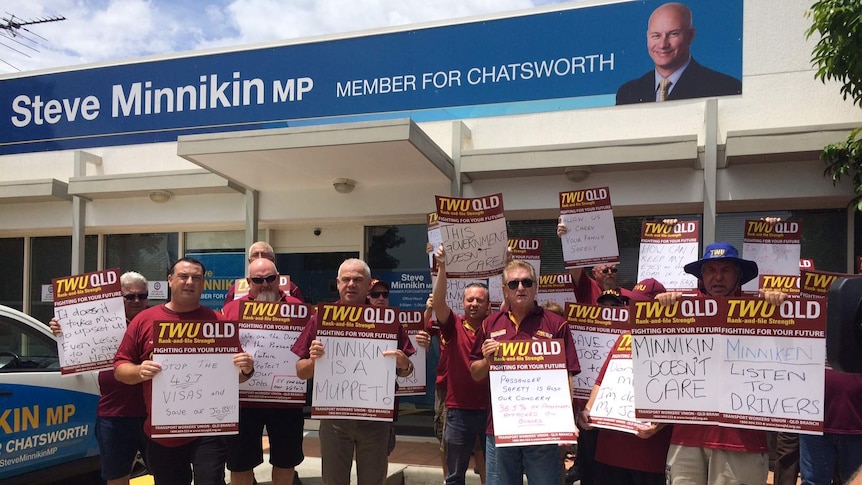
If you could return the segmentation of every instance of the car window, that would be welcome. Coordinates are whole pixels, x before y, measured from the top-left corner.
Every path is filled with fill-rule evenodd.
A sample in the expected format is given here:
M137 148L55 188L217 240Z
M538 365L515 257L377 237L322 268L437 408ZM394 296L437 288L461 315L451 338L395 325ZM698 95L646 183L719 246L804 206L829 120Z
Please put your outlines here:
M5 316L0 316L0 373L17 372L28 372L42 370L58 370L59 364L57 345L54 339L30 327L26 324Z

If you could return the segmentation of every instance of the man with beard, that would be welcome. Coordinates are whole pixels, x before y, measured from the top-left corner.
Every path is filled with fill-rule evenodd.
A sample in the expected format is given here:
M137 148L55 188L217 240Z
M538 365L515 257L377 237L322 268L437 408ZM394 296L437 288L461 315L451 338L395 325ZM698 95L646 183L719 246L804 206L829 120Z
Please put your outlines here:
M289 485L293 483L295 467L303 461L304 457L302 448L304 420L302 404L241 401L239 416L239 434L228 438L228 449L227 468L231 471L231 485L252 485L254 478L254 468L263 462L262 434L265 425L270 444L270 462L272 466L272 485ZM288 295L279 289L279 274L274 262L267 258L261 257L251 261L248 270L249 293L241 298L229 301L222 310L228 321L238 322L243 301L303 303L298 299Z
M432 306L438 323L441 339L447 343L447 390L445 399L446 423L443 436L445 445L447 470L446 485L464 485L465 476L478 439L484 456L485 435L490 401L490 384L486 377L477 382L473 380L470 370L470 353L476 338L476 332L489 312L490 306L488 288L482 283L471 283L464 289L463 300L464 315L455 315L446 302L447 283L445 250L441 244L435 255L438 267L438 275L433 287ZM485 472L483 465L479 469L480 477L484 478ZM477 459L477 464L484 465L484 459Z
M275 263L276 257L273 247L268 243L264 241L257 241L249 247L247 255L249 264L260 258L266 259ZM289 283L289 287L286 292L287 295L296 298L301 301L305 300L300 290L292 280ZM225 306L236 298L236 284L232 284L227 293L224 300L223 311Z

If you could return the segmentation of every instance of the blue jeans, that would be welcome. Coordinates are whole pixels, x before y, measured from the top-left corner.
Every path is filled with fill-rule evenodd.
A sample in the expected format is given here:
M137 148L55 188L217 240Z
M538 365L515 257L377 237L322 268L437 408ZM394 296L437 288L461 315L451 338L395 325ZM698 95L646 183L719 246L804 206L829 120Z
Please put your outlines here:
M485 444L486 483L486 485L500 485L500 480L497 468L496 448L493 434L487 434Z
M836 469L843 483L848 483L850 478L862 464L862 435L845 435L830 433L826 433L822 436L799 434L800 450L800 468L803 485L831 485L833 475Z
M497 472L499 476L499 485L523 485L523 475L526 471L528 483L539 485L555 485L561 483L558 445L541 445L506 447L496 447Z
M463 485L465 481L465 476L468 469L471 457L475 449L476 439L482 439L482 447L485 443L484 439L487 422L487 410L448 409L444 434L446 450L446 460L448 472L446 479L446 485Z

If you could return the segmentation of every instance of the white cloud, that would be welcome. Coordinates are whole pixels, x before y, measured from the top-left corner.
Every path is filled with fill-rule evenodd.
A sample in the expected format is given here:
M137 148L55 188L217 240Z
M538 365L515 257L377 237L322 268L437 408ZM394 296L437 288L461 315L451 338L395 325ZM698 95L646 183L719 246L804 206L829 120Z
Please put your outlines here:
M30 32L21 32L27 38L37 40L37 52L28 49L30 57L22 55L3 45L16 46L10 39L0 37L0 73L17 72L8 63L23 71L117 60L211 47L226 46L355 31L525 9L537 4L557 3L561 0L366 0L240 0L184 1L162 0L8 0L2 7L20 20L60 15L67 17L66 21L30 26Z

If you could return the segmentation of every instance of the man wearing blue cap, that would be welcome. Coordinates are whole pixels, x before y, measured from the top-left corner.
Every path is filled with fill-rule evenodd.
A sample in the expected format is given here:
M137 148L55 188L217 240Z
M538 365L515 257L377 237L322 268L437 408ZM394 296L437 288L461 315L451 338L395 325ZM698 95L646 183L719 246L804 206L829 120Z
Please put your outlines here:
M768 451L766 431L708 425L675 424L667 457L666 468L667 483L671 485L744 484L766 483L768 472ZM740 258L737 249L727 242L716 242L707 246L702 259L685 265L684 271L698 278L699 297L732 297L741 295L741 286L757 277L758 269L756 262ZM663 305L670 306L677 302L683 294L676 292L664 292L655 297ZM771 304L780 305L787 296L780 292L765 292L761 295Z

